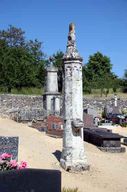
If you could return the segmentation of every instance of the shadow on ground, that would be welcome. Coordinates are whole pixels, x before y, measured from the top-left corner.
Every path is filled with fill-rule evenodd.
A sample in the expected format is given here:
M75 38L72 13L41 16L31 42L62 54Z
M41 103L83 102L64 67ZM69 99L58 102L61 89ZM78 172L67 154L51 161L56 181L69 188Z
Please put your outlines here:
M57 150L56 151L52 153L56 158L60 163L61 154L61 151Z

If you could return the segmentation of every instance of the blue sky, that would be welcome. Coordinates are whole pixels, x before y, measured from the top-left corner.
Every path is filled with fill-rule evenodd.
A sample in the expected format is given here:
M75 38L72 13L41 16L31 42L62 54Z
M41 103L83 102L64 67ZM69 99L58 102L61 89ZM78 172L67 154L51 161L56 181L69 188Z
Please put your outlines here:
M26 39L33 39L37 38L38 40L43 42L43 51L49 56L56 52L56 51L60 50L65 52L66 48L67 37L68 31L68 26L70 22L74 22L76 26L77 46L81 56L83 57L85 63L87 63L89 55L93 54L98 51L102 52L105 55L109 56L113 65L113 72L120 77L123 77L124 71L127 67L127 0L0 0L0 29L6 29L10 24L17 27L21 27L26 33Z

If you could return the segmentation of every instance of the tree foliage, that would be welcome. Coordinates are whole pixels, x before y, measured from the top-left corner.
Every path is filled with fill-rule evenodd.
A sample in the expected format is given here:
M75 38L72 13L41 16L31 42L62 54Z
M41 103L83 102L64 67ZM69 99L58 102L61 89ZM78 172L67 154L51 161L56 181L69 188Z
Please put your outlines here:
M58 68L58 89L61 93L62 90L63 84L63 57L64 53L61 51L57 51L54 55L53 53L52 59L53 57L53 65Z
M11 25L10 25L8 29L6 30L1 30L0 33L0 40L4 40L9 47L14 47L25 46L25 33L21 28L17 28Z
M123 82L123 92L127 93L127 69L125 69Z
M109 88L113 88L116 84L117 78L112 72L112 65L109 57L106 56L99 52L95 53L95 54L90 56L89 59L88 63L84 66L83 67L83 88L85 92L91 93L91 91L93 88L96 89L100 89L101 94L101 96L104 91L106 88L105 95L107 95L109 91Z
M11 89L14 87L18 89L20 89L23 87L35 86L39 86L43 85L44 80L45 56L43 52L41 50L41 45L43 44L36 39L34 40L26 40L24 34L25 36L25 32L20 28L18 28L11 26L6 30L1 30L0 33L0 86L6 88L4 89L11 93Z
M11 89L14 88L20 89L24 87L40 87L44 86L45 80L45 68L49 62L46 58L45 54L42 51L42 46L43 44L36 39L34 40L27 40L25 36L25 32L20 28L15 27L11 25L5 30L0 30L0 88L3 87L7 92L11 92ZM100 89L101 96L104 93L106 96L108 94L110 87L115 92L119 86L122 86L124 91L127 92L127 68L125 71L124 79L119 79L112 71L112 65L109 57L106 56L99 52L97 52L89 57L88 63L85 65L83 65L83 92L91 93L93 89ZM58 68L58 88L60 92L62 92L63 82L63 55L64 55L62 51L58 51L52 55L53 60L53 65Z

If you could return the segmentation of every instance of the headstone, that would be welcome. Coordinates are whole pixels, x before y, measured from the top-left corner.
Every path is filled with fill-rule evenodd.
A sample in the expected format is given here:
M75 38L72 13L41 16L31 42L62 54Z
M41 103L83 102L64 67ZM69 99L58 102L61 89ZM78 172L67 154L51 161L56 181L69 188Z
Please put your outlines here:
M64 104L63 102L64 110L64 123L63 144L63 148L61 157L60 162L61 166L67 171L76 172L84 171L89 169L89 165L87 164L87 160L84 148L83 135L83 103L82 82L82 59L79 54L76 48L75 33L75 28L74 24L70 24L69 27L69 32L68 36L67 49L65 54L63 58L64 64Z
M59 136L60 138L63 137L63 119L61 117L53 115L49 115L47 118L47 129L46 133L50 136L58 138Z
M12 159L18 160L18 148L19 138L17 137L10 137L0 136L0 155L3 153L8 153L13 155Z
M93 116L86 113L84 113L83 116L84 124L84 128L91 128L95 127L94 122L93 124L94 121Z
M32 169L26 169L22 170L15 170L0 172L0 191L3 192L61 192L61 172L57 170L50 170Z
M93 118L100 116L99 115L99 114L96 108L92 107L93 106L88 106L88 107L84 109L84 111L85 113L93 116Z

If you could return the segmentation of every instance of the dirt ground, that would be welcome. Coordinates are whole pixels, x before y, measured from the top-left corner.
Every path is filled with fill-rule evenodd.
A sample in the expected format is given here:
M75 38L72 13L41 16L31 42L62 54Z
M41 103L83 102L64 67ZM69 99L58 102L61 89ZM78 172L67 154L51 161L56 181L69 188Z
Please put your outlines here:
M78 187L80 192L127 192L127 152L119 154L117 154L102 152L96 147L92 144L84 143L84 148L85 146L88 162L90 165L90 171L85 171L84 173L76 174L69 173L65 171L60 167L59 162L55 154L60 155L62 148L62 139L58 139L50 137L41 132L40 132L35 129L31 128L24 124L20 123L20 124L8 119L0 119L0 136L19 136L19 161L24 160L28 162L29 169L30 168L55 169L59 169L62 173L62 187ZM126 136L127 136L127 128L122 128L118 127L113 129L113 131L118 132ZM127 146L126 149L127 151Z

